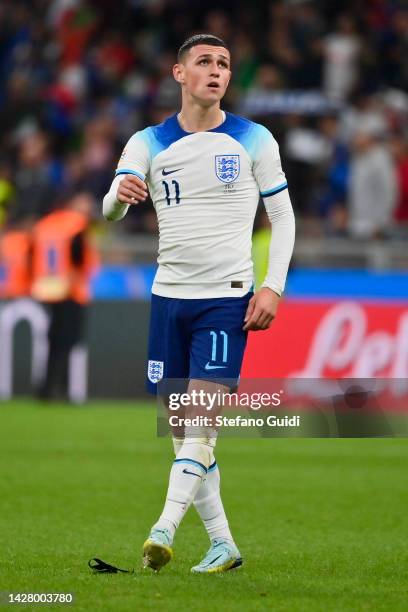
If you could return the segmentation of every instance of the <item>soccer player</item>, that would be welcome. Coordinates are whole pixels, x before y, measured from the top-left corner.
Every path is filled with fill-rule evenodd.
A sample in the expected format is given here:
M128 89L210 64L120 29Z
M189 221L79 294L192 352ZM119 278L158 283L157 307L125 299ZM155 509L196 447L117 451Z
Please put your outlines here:
M181 87L182 99L181 111L159 125L148 127L132 136L124 149L110 190L104 199L104 215L109 221L122 219L130 206L145 200L149 192L158 216L160 238L159 243L158 269L152 289L148 366L148 384L153 392L161 379L189 379L187 393L202 390L212 392L229 390L237 385L248 331L267 330L276 314L294 244L295 223L284 174L281 167L278 146L270 132L261 125L222 110L219 106L231 79L230 54L226 43L213 35L199 34L187 39L178 51L178 60L173 69L174 77ZM162 514L153 526L144 546L144 565L157 571L171 559L174 534L190 504L194 503L210 537L211 546L206 556L192 571L203 573L222 572L242 565L242 558L231 534L220 494L220 477L214 454L216 436L213 429L194 430L186 428L183 435L175 431L173 439L176 458L171 468L167 495ZM263 198L273 231L270 247L268 273L261 288L253 295L251 248L252 228L260 193ZM195 415L193 405L185 409L186 417Z

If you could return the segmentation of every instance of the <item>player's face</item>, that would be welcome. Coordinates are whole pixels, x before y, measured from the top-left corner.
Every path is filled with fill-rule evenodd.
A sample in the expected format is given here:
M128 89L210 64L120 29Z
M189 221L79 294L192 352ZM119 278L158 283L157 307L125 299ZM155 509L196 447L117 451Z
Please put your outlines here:
M181 83L184 93L190 96L194 99L209 106L222 99L228 86L231 75L230 66L230 54L226 48L202 44L195 46L190 49L181 63L174 66L174 75L177 81Z

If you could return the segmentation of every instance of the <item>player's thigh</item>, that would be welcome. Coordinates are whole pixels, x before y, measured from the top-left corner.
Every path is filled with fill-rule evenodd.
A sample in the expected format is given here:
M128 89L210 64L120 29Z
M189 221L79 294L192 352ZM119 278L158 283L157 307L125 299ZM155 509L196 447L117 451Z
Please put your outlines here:
M158 390L156 385L161 381L174 381L188 378L189 368L189 333L188 326L183 326L178 315L178 306L179 300L153 295L151 302L151 309L149 329L147 376L147 386L149 391L156 394Z
M190 355L190 370L189 375L190 379L214 380L229 387L234 387L239 377L247 340L247 333L243 329L245 315L249 300L252 294L239 298L226 298L216 299L208 302L201 315L197 320L192 332Z

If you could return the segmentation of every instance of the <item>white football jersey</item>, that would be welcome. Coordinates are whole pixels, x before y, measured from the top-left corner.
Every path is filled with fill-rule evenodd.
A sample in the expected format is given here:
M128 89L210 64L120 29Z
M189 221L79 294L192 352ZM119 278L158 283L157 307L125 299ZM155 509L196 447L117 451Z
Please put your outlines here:
M161 124L136 133L129 139L119 162L116 174L133 174L146 181L158 217L159 233L158 269L151 292L164 297L183 298L209 298L245 295L251 288L253 281L251 250L253 224L260 193L263 198L273 196L288 187L281 165L277 142L264 126L226 112L224 122L216 128L203 132L187 133L181 127L175 114Z

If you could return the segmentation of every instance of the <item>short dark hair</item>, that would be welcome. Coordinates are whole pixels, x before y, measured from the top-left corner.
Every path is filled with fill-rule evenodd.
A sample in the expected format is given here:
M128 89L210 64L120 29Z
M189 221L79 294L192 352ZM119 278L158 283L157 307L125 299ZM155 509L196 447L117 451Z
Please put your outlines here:
M223 47L229 50L227 44L221 39L213 35L209 34L197 34L190 37L184 41L179 50L177 57L179 63L183 58L188 51L193 47L201 44L205 44L213 46Z

